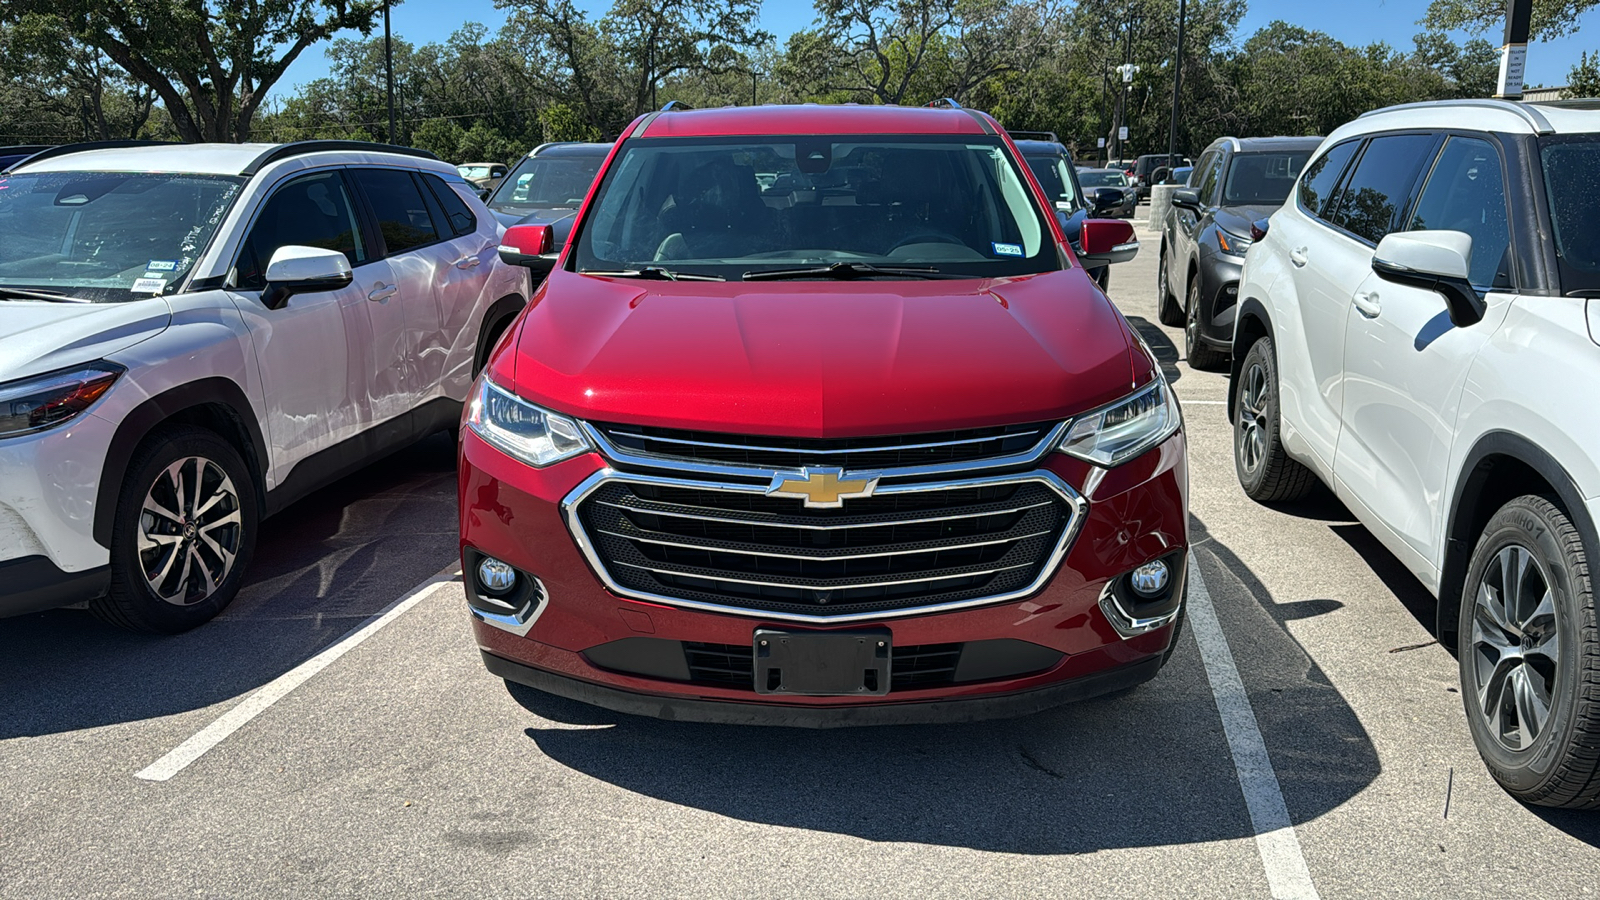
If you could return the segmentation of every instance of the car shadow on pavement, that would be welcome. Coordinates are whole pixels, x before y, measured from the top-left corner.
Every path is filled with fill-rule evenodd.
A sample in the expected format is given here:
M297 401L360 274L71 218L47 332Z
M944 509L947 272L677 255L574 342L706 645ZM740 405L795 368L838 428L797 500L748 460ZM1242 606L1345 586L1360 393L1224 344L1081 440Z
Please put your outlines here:
M288 671L451 561L456 551L455 445L442 434L404 450L303 500L263 524L255 556L240 595L219 618L187 633L170 636L131 633L107 626L84 610L58 610L0 621L0 738L50 734L180 713L236 698Z
M809 730L723 726L664 721L615 713L508 684L514 700L550 724L528 726L526 734L546 756L575 770L647 797L751 822L850 835L873 841L918 843L1037 855L1089 853L1099 849L1191 843L1252 837L1253 832L1196 643L1185 634L1168 666L1156 679L1135 689L1018 719L954 725ZM1232 554L1209 541L1195 551L1253 704L1295 822L1311 820L1349 800L1376 777L1379 767L1375 751L1355 715L1273 613L1280 608ZM1317 607L1289 609L1296 616L1319 614Z
M1126 316L1127 321L1143 339L1155 356L1169 384L1175 383L1183 377L1183 369L1177 365L1183 355L1159 325L1137 316Z

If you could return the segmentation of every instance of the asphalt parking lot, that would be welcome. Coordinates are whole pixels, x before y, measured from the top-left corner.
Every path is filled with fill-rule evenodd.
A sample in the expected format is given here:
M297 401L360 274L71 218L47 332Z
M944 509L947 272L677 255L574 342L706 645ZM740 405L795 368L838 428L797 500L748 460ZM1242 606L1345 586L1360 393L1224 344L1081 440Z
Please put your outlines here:
M266 525L248 586L221 619L178 638L126 635L71 609L0 622L0 897L473 896L616 897L1573 897L1600 894L1600 815L1531 810L1508 799L1484 772L1463 720L1453 657L1432 641L1432 599L1329 493L1277 510L1247 501L1233 478L1223 375L1192 371L1180 357L1181 331L1155 325L1156 234L1145 230L1142 256L1114 270L1111 294L1157 353L1184 404L1191 451L1194 560L1204 598L1163 674L1134 691L1016 720L966 725L810 732L697 725L630 718L505 685L482 671L453 569L456 551L453 447L438 436L292 508Z

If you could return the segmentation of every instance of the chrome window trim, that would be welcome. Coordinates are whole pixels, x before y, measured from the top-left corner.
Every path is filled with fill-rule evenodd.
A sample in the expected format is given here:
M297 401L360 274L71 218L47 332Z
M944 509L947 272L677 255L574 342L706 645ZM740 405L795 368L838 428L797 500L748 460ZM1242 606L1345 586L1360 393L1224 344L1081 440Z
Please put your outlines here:
M1055 472L1041 469L1022 473L926 483L880 485L873 496L903 493L918 493L1031 482L1043 483L1067 501L1071 516L1034 582L1011 592L921 606L870 612L835 615L811 615L755 609L687 599L628 589L617 583L606 568L579 517L578 508L582 501L608 483L628 483L765 495L766 484L747 484L674 478L621 472L607 466L594 472L572 489L560 502L561 512L578 548L608 591L621 597L685 609L759 619L824 625L929 615L998 604L1032 596L1054 577L1087 517L1089 502ZM1050 431L1054 438L1064 424ZM769 479L772 471L764 470Z
M602 431L587 420L579 420L582 431L607 460L617 465L685 472L695 475L759 479L758 493L764 493L776 474L803 474L802 467L786 468L751 467L710 463L691 458L651 453L637 453L620 448L610 441ZM1070 424L1069 418L1051 427L1033 447L1018 453L966 461L872 470L883 479L888 479L951 475L1000 468L1020 467L1034 465L1054 451ZM880 483L873 495L887 493L891 486ZM789 452L802 453L806 451L797 449ZM750 486L738 485L742 489Z

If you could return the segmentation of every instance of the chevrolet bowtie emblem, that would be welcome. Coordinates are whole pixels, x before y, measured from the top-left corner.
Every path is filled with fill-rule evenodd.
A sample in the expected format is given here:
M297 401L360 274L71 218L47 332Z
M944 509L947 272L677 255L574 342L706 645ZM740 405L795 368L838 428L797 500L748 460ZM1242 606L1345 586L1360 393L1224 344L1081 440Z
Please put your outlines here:
M845 499L867 497L871 495L877 484L878 475L854 474L845 478L840 468L804 468L798 476L781 473L775 476L771 485L765 493L770 496L801 498L807 508L841 508Z

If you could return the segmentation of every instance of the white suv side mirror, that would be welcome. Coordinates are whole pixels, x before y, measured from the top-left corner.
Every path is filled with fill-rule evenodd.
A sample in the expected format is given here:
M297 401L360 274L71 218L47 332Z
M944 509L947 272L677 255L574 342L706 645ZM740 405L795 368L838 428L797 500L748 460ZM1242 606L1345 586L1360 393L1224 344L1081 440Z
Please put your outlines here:
M1384 237L1378 245L1372 261L1372 270L1386 281L1435 291L1443 297L1452 322L1456 327L1467 327L1483 319L1484 307L1469 279L1472 238L1463 231L1431 231L1395 232Z
M348 260L342 252L306 246L285 245L275 251L265 272L266 285L262 294L262 302L270 309L280 309L293 294L341 289L352 283L353 273Z

